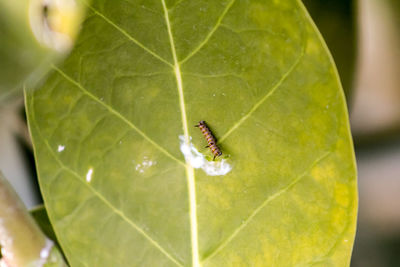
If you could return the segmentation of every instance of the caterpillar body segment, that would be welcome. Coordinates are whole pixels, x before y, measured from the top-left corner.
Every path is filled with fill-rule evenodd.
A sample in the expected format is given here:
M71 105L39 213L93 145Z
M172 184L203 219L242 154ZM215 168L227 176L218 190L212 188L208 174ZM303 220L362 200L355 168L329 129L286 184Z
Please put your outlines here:
M213 160L215 160L215 158L222 155L222 153L218 146L216 144L216 140L211 131L206 124L205 121L201 120L195 127L199 127L199 128L206 139L208 144L206 147L209 147L212 152L214 156Z

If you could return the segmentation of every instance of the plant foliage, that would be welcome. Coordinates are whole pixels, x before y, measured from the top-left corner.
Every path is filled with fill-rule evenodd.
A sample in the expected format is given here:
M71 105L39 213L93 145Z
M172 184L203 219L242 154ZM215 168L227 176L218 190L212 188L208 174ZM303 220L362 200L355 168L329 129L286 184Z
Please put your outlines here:
M334 64L322 39L300 1L245 0L197 1L193 0L115 1L98 0L91 5L74 50L61 67L54 67L54 72L40 89L26 94L29 122L34 144L41 187L49 216L61 245L71 266L299 266L315 264L323 266L344 266L349 264L355 230L357 202L355 165L345 100ZM211 154L198 128L192 127L202 119L208 122L224 155L213 162L208 161ZM194 163L194 156L200 156L202 163L218 168L223 162L231 167L225 175L214 176Z

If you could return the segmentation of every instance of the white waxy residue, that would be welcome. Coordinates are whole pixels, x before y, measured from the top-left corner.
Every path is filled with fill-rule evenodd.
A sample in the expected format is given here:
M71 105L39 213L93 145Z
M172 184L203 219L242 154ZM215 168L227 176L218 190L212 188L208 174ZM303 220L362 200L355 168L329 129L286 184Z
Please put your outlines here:
M40 253L40 257L43 259L47 259L50 254L50 252L53 247L53 245L54 245L52 241L48 239L46 239L46 243L44 248L42 249Z
M200 168L208 175L213 176L219 176L224 175L228 173L232 170L232 166L228 163L226 159L222 159L217 161L208 161L203 154L198 151L191 142L187 144L183 135L179 135L180 143L180 149L183 154L185 158L186 162L188 162L192 167L197 169Z
M44 247L41 249L39 258L33 261L31 265L28 266L34 266L41 267L48 263L49 258L52 248L53 250L54 243L50 240L46 238L46 241Z
M4 247L1 247L0 250L3 257L8 256L7 254L8 254Z
M149 157L144 156L143 161L140 163L136 164L135 169L137 171L141 173L144 173L145 170L152 166L157 164L157 162L156 161L152 161L147 158Z
M60 152L64 151L65 147L66 146L60 145L58 145L57 151Z
M91 182L93 172L93 168L90 168L87 173L86 176L86 180L88 183Z

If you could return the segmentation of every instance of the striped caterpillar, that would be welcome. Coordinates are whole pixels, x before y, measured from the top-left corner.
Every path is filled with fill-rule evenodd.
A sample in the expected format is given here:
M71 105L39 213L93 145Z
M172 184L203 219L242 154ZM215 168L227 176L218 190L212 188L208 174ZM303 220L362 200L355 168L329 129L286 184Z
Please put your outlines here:
M222 155L222 153L218 146L216 145L216 141L211 131L206 124L205 121L201 120L195 127L199 127L199 128L202 132L202 133L205 137L208 143L208 144L206 147L206 149L208 146L211 150L214 156L213 160L214 162L215 158Z

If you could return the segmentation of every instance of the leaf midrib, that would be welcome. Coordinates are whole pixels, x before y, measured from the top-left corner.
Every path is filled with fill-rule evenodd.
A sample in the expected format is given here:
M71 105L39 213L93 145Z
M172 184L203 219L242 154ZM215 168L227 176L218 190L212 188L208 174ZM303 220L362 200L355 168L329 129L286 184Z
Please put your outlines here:
M191 238L191 245L192 267L199 267L200 265L199 257L198 240L197 215L196 194L195 178L194 169L190 163L186 161L185 168L187 181L189 201L190 230ZM168 32L169 39L174 62L174 72L176 80L179 98L179 103L180 107L182 124L184 135L184 141L188 147L190 142L189 135L188 124L187 120L185 104L183 86L180 68L180 65L178 61L174 40L170 23L169 15L165 0L161 0L164 12L165 20Z

